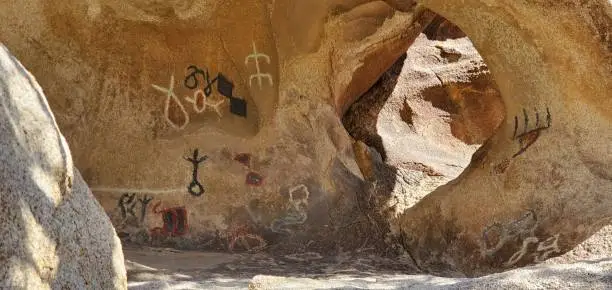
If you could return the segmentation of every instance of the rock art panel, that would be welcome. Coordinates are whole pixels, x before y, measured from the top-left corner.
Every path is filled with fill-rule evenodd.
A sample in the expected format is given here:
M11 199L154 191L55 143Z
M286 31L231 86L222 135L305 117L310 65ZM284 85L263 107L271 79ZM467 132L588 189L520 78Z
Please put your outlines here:
M553 3L480 0L453 2L437 0L409 1L198 1L186 6L187 1L47 1L43 3L28 0L21 5L2 5L0 36L31 69L47 93L59 125L74 152L74 161L106 210L122 214L117 202L124 193L146 194L163 203L166 213L148 214L144 222L184 247L207 244L198 239L236 231L224 247L252 248L250 235L261 236L271 250L280 245L295 251L314 239L320 249L356 248L370 242L362 238L376 232L382 241L389 228L397 229L398 242L421 269L431 272L456 271L470 276L499 271L557 254L555 244L562 253L595 231L610 214L610 181L612 174L605 137L610 135L610 67L608 2L602 0L586 5L568 0ZM486 141L469 168L455 181L395 215L391 221L381 218L389 211L384 200L364 209L360 201L373 196L356 163L352 140L338 119L417 38L435 15L426 6L464 29L488 64L504 100L506 117L494 136ZM538 223L532 236L513 238L491 257L482 254L482 232L492 221L504 225L528 209L535 213ZM442 90L450 90L459 105L488 96L487 92L452 81L428 71ZM462 164L426 165L427 160L409 162L413 168L430 168L433 175L461 172ZM440 44L437 53L445 64L459 63L462 58L453 47ZM523 117L524 108L530 117L523 131L546 127L520 137L513 136L514 116ZM402 116L418 128L420 111L409 103ZM455 121L455 135L465 135L474 126ZM138 215L138 205L133 208L127 197L126 216ZM232 220L236 207L245 211L248 218ZM432 110L446 105L431 95ZM543 111L548 109L555 124L548 125ZM455 117L470 120L470 112ZM238 229L247 224L248 235ZM487 134L468 135L475 140ZM252 157L235 156L248 151ZM577 224L586 229L576 232ZM558 242L549 239L559 234Z
M437 273L476 276L538 262L569 250L597 231L610 220L612 197L601 193L611 191L610 168L609 148L607 139L612 133L610 110L612 104L607 94L611 87L609 38L600 31L610 28L610 15L599 13L611 6L605 1L592 1L587 5L578 1L562 1L553 3L473 0L457 2L426 0L423 4L459 26L470 38L486 62L499 87L506 109L506 118L494 136L490 138L474 157L470 166L454 181L439 188L401 215L398 222L403 244L421 269ZM486 232L491 238L486 244L502 246L504 239L512 239L491 257L479 254L483 228L491 221L509 220L528 208L537 219L537 225L519 231L510 225L495 226ZM562 11L563 17L541 17L553 10ZM560 28L566 24L573 28L568 31ZM465 203L477 199L478 203Z
M254 137L262 127L262 122L272 120L278 97L278 58L269 25L263 25L268 16L262 3L236 3L247 11L259 11L246 18L239 15L229 15L231 25L215 20L238 10L209 0L217 14L209 21L189 17L170 20L165 12L149 8L168 6L166 11L176 11L174 4L168 3L159 5L137 1L123 6L130 11L117 12L122 6L111 1L96 1L97 5L82 1L43 4L33 15L32 22L45 23L44 33L49 36L48 45L72 42L83 50L61 49L61 52L45 48L40 50L53 51L47 61L26 53L27 63L32 64L44 87L54 95L51 99L61 127L66 128L68 139L79 148L97 148L95 154L75 152L78 165L93 188L120 189L148 189L152 191L166 191L184 183L183 176L184 164L175 162L174 158L182 152L199 148L201 152L217 149L219 143L230 144ZM262 74L270 74L273 84L264 79L264 90L259 89L255 79L249 84L249 76L256 73L255 61L250 57L247 66L243 63L253 52L253 42L256 46L258 66ZM25 31L21 34L7 25L0 33L10 46L21 47L20 39L32 31ZM2 16L3 22L11 23L20 8L7 4ZM69 37L67 25L75 24L83 29ZM156 178L153 171L177 172L166 178ZM222 138L203 146L198 143L203 139L210 139L211 134ZM113 168L101 168L101 163L132 164ZM250 35L246 41L236 41L234 35L243 35L248 31ZM42 67L54 67L66 82L54 80L55 70ZM131 154L134 152L155 152L156 158L150 158L145 154ZM102 31L98 27L117 27L117 31ZM234 25L236 18L244 18L243 25ZM151 21L150 16L163 22ZM97 132L95 136L89 136L90 132Z

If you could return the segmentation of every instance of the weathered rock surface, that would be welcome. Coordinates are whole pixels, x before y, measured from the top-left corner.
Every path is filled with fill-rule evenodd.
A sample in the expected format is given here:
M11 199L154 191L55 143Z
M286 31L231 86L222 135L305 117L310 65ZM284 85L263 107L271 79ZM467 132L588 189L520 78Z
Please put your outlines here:
M384 208L392 215L382 218L387 220L411 207L433 190L457 177L468 165L471 157L481 144L493 134L504 118L505 110L499 91L484 62L467 37L444 41L430 40L436 37L448 39L447 34L437 32L438 23L434 22L415 41L404 57L396 62L367 93L354 104L343 118L345 126L352 137L362 141L376 151L363 158L356 158L360 167L373 167L370 180L376 182L374 207ZM455 31L459 28L447 27L449 31ZM382 159L375 158L379 153ZM363 151L357 148L356 153Z
M570 251L561 256L550 259L545 262L547 264L561 264L574 263L587 260L604 260L610 258L612 251L612 224L604 227L598 232L582 243Z
M457 24L469 36L487 64L497 83L506 107L506 118L496 133L474 156L469 167L456 180L436 190L400 216L397 229L404 245L421 269L441 272L458 270L469 275L479 275L541 261L569 250L612 221L612 214L612 126L612 100L609 95L612 88L611 22L609 1L534 1L530 2L473 0L457 2L443 1L423 1L423 4Z
M411 207L433 190L455 178L469 163L470 157L478 147L465 143L481 143L490 136L503 119L504 108L497 88L483 61L467 38L457 38L451 41L435 41L429 33L437 31L428 27L409 49L406 56L395 63L368 92L349 109L343 120L351 136L368 144L373 152L364 157L357 154L357 160L361 167L368 167L373 180L377 181L377 195L383 196L382 202L389 206L391 214L402 212ZM548 260L546 264L575 263L586 259L595 260L608 258L611 254L612 233L609 225L563 256ZM456 134L455 128L458 121L472 126L462 126L469 134ZM455 61L449 64L444 55L452 47ZM453 94L458 86L464 88L460 95ZM378 160L371 155L381 154L386 158ZM447 35L438 32L438 38L448 39ZM470 136L481 136L474 141L464 137ZM363 152L364 149L357 149L356 153ZM451 32L456 28L447 27ZM459 165L448 166L453 162ZM467 98L462 97L467 92ZM405 113L410 112L409 118Z
M73 150L75 163L113 221L120 236L129 241L171 245L181 247L240 251L285 248L291 251L308 247L323 252L335 251L338 247L355 248L368 242L372 225L358 209L355 193L363 191L364 183L352 151L352 140L337 117L403 53L433 15L421 9L408 12L397 11L383 1L202 1L198 2L180 1L72 1L25 2L21 5L2 3L0 35L39 79L47 94L60 126ZM205 70L211 80L218 77L208 92ZM354 239L339 238L350 234ZM26 12L30 17L16 17Z
M455 178L469 164L470 158L477 148L492 135L504 119L505 109L499 91L484 62L467 37L444 41L428 40L428 36L421 34L409 49L405 57L396 63L344 116L343 121L351 136L377 149L389 165L396 167L420 167L420 172L427 167L432 175L445 176Z
M83 289L87 288L104 289L125 289L127 285L121 244L108 218L89 190L79 173L73 166L69 148L59 130L41 89L35 80L4 46L0 44L0 165L0 255L0 288L21 289Z
M482 0L413 2L400 0L304 1L192 1L115 0L23 1L19 6L0 2L0 37L39 78L61 127L73 149L76 164L126 240L204 248L329 253L342 248L378 247L392 228L402 242L387 240L391 245L402 244L422 270L482 274L520 266L565 252L611 221L611 211L610 108L610 1L537 1L527 2ZM375 166L359 168L354 159L378 157L363 146L356 146L338 119L408 47L434 15L422 8L427 6L459 26L470 36L489 67L505 103L505 120L457 180L433 193L389 222L379 208L388 203L366 204L377 185L371 180ZM482 111L467 111L451 119L453 137L468 143L479 143L495 128L465 121ZM451 47L441 47L449 62L456 56ZM460 87L448 89L463 93L470 91ZM428 135L423 145L437 140ZM494 114L481 120L497 120ZM467 95L463 101L479 100Z

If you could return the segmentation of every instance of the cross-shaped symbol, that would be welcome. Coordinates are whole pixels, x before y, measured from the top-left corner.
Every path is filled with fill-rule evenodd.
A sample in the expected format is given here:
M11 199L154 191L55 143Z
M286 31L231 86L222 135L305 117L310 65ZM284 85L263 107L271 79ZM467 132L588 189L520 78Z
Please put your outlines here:
M262 73L260 66L259 58L262 58L266 60L269 65L271 62L270 57L263 53L258 52L256 47L255 42L252 42L253 49L253 53L247 56L245 60L245 65L248 66L249 60L252 59L254 60L257 74L251 74L249 81L249 85L252 86L252 80L257 79L260 89L262 89L262 79L267 79L272 87L274 85L272 75L268 73Z
M193 164L192 178L192 182L188 186L188 191L191 195L195 196L199 196L203 194L205 190L202 184L198 180L198 171L200 163L204 162L208 157L208 156L199 157L199 150L195 149L193 153L193 157L185 157L184 159L188 161Z

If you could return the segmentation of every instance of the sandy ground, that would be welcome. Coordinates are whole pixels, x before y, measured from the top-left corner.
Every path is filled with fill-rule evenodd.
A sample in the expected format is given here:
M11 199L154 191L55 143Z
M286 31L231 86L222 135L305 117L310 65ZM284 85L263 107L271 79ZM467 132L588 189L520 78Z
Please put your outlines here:
M368 271L330 263L313 262L303 263L275 261L259 255L260 262L251 258L238 262L242 257L227 254L182 252L178 253L163 253L147 250L126 250L127 258L129 289L353 289L405 289L409 288L428 289L501 289L612 289L612 258L568 264L535 266L506 272L474 279L462 278L445 278L426 275L407 275L396 272L372 269Z
M305 253L297 255L274 257L262 253L256 254L235 254L182 251L170 249L124 246L128 276L129 289L406 289L410 288L423 289L596 289L612 289L612 226L604 229L571 252L538 265L473 279L465 278L445 278L426 275L406 275L414 272L396 261L382 259L366 253L348 253L334 257L323 257L315 253Z

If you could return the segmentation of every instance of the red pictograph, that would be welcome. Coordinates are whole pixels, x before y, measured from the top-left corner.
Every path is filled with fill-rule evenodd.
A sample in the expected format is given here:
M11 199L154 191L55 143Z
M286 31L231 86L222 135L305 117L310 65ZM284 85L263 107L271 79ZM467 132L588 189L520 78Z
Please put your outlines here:
M151 236L180 236L185 235L188 231L187 213L185 207L180 207L166 208L159 210L161 203L162 202L158 202L153 208L153 212L157 214L161 214L163 223L163 227L158 227L151 229Z

